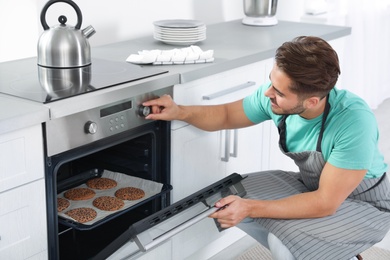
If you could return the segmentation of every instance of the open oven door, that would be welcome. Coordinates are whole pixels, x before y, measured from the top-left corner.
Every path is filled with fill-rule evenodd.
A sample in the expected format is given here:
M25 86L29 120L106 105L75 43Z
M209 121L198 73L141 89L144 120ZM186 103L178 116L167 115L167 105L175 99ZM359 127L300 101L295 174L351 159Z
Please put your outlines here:
M204 219L219 209L215 208L214 205L219 199L229 195L236 195L242 197L246 195L246 191L241 182L244 178L236 173L232 174L181 200L133 224L124 233L98 254L92 259L107 259L110 255L129 241L135 242L139 250L132 256L146 252L160 245L175 235ZM224 230L218 226L218 222L214 221L220 231ZM198 214L194 215L194 210L195 208Z

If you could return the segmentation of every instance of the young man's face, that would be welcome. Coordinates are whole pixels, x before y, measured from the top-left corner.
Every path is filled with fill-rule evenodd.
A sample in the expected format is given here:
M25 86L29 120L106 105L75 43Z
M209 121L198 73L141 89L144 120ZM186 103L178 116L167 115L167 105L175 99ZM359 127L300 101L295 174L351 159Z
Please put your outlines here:
M291 83L291 81L285 73L279 69L275 63L272 70L270 74L271 86L266 90L265 94L271 101L271 106L272 112L278 115L283 115L300 114L304 113L306 109L304 105L304 100L300 100L298 96L290 91L288 87Z

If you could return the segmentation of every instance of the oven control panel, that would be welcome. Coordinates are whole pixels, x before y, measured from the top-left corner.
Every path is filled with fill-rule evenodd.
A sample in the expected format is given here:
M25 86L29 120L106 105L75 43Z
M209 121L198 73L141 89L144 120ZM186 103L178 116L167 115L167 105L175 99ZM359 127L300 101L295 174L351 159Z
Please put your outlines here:
M151 112L151 108L143 106L142 103L148 100L154 99L166 94L172 95L173 91L173 86L161 89L131 97L126 97L118 101L92 109L53 120L46 123L47 134L48 156L53 155L65 151L123 132L152 122L144 118Z
M151 122L144 119L151 111L151 107L146 107L142 105L143 102L152 99L157 98L162 95L155 93L146 94L124 100L104 107L100 109L100 118L97 122L87 121L85 127L87 134L94 134L100 131L105 137L117 133L122 132L127 130L149 122ZM102 129L95 129L99 127Z

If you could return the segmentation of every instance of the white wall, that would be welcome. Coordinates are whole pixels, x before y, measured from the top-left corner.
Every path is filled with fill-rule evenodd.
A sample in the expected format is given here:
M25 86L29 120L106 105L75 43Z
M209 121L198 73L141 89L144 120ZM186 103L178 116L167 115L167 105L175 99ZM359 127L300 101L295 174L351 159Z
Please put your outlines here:
M23 57L34 56L36 51L36 44L35 44L38 33L37 1L33 0L0 0L0 61L23 58Z

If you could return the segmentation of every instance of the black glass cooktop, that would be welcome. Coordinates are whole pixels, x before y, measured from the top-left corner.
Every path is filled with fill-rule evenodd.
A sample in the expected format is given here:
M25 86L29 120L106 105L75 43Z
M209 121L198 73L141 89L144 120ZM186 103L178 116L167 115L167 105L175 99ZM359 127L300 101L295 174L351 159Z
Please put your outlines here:
M92 59L92 64L84 67L67 69L60 69L46 68L38 66L36 58L26 59L2 63L0 63L0 92L18 97L43 103L47 103L105 88L115 86L123 83L130 82L161 74L169 72L167 70L151 67L145 68L125 62L117 62L100 59Z

